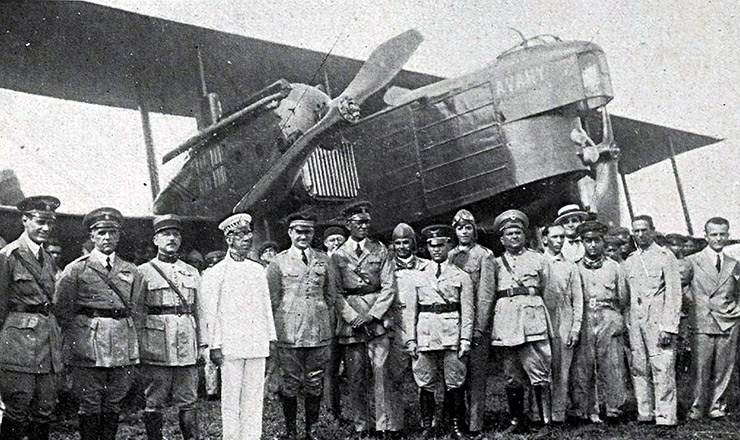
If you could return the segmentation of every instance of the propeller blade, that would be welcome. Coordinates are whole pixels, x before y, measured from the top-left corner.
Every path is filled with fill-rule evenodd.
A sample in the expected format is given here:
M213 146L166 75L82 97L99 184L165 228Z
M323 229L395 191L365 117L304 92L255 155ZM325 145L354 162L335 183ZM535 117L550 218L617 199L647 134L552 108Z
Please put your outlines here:
M361 103L368 97L386 85L397 75L419 46L423 40L421 33L413 28L386 41L375 49L353 80L338 98L348 97L354 99L357 103Z
M417 30L412 29L388 40L375 49L358 73L342 94L330 102L327 114L294 143L259 180L234 208L233 212L258 209L274 191L281 189L287 192L290 180L296 176L306 159L313 150L309 144L314 138L340 120L347 117L342 112L352 111L351 105L348 111L347 104L358 105L393 79L400 71L424 39Z
M283 192L288 192L288 183L300 170L308 156L313 150L308 144L317 136L342 118L337 107L331 107L326 115L316 124L309 129L306 133L296 140L293 144L257 182L247 194L234 207L233 212L239 212L254 208L266 202L268 195L282 186Z

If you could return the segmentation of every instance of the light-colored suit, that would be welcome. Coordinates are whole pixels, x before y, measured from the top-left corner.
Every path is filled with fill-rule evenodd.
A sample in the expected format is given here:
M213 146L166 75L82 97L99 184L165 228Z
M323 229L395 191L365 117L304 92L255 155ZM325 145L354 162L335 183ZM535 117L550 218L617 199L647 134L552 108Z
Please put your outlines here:
M646 249L639 249L631 254L623 264L623 274L630 297L629 333L632 357L632 377L638 408L638 420L643 421L655 420L658 425L677 425L677 406L675 372L676 351L674 343L667 347L660 346L659 341L661 332L677 335L679 325L682 296L677 260L670 251L654 243Z
M687 258L691 265L691 276L690 291L692 306L689 312L689 320L692 336L693 402L689 414L689 418L700 418L707 414L713 418L726 415L726 403L724 397L735 365L739 327L737 323L740 316L738 281L740 277L740 266L737 261L724 255L720 273L716 268L717 253L707 247L702 251Z
M259 440L262 434L262 423L265 359L269 354L269 342L276 339L276 335L265 269L259 263L250 260L236 261L228 256L203 274L200 287L206 306L206 328L210 350L221 349L224 357L222 368L222 399L221 406L224 440Z

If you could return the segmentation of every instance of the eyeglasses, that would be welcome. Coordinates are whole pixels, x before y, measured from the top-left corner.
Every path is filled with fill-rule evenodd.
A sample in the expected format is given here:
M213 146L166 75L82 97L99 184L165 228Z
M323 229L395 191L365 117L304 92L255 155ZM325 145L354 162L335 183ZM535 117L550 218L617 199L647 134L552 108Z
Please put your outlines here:
M237 231L239 232L229 232L228 236L240 239L250 238L254 235L251 231L247 232L241 231Z

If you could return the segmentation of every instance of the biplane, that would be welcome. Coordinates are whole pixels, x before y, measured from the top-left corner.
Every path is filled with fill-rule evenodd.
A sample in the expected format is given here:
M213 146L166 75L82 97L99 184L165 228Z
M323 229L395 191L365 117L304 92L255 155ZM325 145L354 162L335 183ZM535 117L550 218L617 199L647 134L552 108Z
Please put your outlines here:
M271 238L281 219L292 210L312 209L329 222L343 203L357 197L370 199L376 205L375 224L381 234L401 219L418 224L447 218L454 209L470 206L484 222L505 206L521 206L537 220L550 216L560 203L582 201L577 182L595 171L588 162L601 147L600 158L610 157L615 143L619 150L619 176L667 158L669 141L676 154L716 142L715 138L653 125L601 112L612 95L603 53L596 45L539 38L519 45L479 71L451 80L401 69L420 39L414 31L388 43L363 74L363 62L170 21L83 2L37 2L33 8L11 3L1 7L0 87L40 95L140 110L145 134L150 111L196 118L201 133L173 153L189 155L181 173L160 192L156 172L152 173L152 189L156 193L155 212L171 212L216 221L234 210L251 210L259 220L260 239ZM151 138L144 135L146 151L151 151ZM150 169L156 171L152 153L148 154ZM307 110L304 118L279 113L297 113ZM611 167L609 183L613 186L616 169Z

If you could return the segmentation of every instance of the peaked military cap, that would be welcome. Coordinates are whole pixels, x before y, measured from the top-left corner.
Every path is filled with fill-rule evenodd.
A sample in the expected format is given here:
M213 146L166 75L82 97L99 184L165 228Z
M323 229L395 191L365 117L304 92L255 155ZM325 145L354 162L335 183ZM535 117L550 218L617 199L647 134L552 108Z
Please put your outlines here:
M249 229L251 232L251 224L252 218L250 214L244 213L238 213L230 216L221 222L218 227L224 234L228 234L236 229L245 228Z
M475 226L475 219L472 213L465 209L460 209L455 215L452 222L453 227L457 226L460 224L471 224Z
M104 228L120 229L123 219L121 212L114 208L108 207L103 207L94 210L85 215L83 219L83 225L90 230Z
M422 229L421 233L426 240L427 244L436 244L442 242L446 242L450 240L454 237L454 231L452 227L448 225L437 224L428 226Z
M340 235L346 238L347 234L347 230L343 228L338 226L331 226L327 228L326 229L323 234L323 240L325 240L331 236L336 235Z
M578 225L576 229L576 234L582 237L589 233L596 234L603 236L607 234L608 230L608 226L603 223L599 221L593 220L588 220Z
M406 238L410 239L415 242L415 236L416 238L415 232L411 226L405 223L400 223L396 225L392 232L392 240L398 240L396 239Z
M161 231L169 229L176 229L182 231L181 221L180 217L174 214L164 214L166 215L155 216L153 220L153 226L155 234Z
M370 211L373 206L369 201L358 201L347 205L341 210L341 215L348 220L370 220Z
M574 204L570 204L562 207L558 210L558 215L554 222L556 224L561 224L567 217L575 216L579 217L582 221L586 221L589 217L588 213L581 209L578 205Z
M53 220L56 216L54 211L60 206L61 202L56 197L44 195L36 196L27 197L17 204L17 208L24 214L30 215Z
M497 233L501 233L505 229L509 227L518 227L523 230L527 229L529 225L529 218L522 212L515 209L510 209L498 215L495 219L493 224L493 228Z
M299 212L288 215L288 228L312 229L315 227L316 217L312 214L304 212Z

